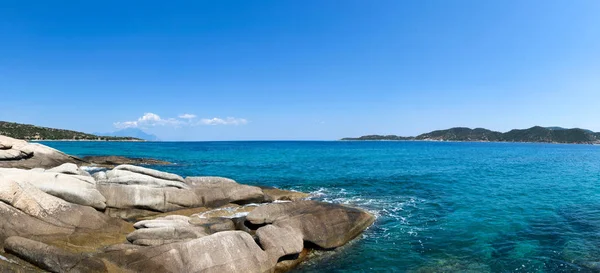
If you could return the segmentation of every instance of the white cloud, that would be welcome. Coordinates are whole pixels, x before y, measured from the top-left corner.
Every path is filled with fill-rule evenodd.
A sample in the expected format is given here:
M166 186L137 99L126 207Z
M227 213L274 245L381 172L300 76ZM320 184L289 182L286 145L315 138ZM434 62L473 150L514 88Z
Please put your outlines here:
M141 128L152 126L176 126L180 125L184 123L183 121L172 118L164 119L156 114L152 113L145 113L143 116L134 121L115 122L114 125L117 128L123 129L124 128L134 128L143 127Z
M197 117L196 115L192 114L186 114L188 113L180 115L179 114L179 118L184 119L193 119Z
M161 117L153 113L145 113L143 116L138 119L138 121L144 122L145 121L156 122L161 121Z
M180 119L172 118L162 118L158 115L153 113L145 113L144 115L136 120L130 121L117 122L113 123L115 127L119 129L130 128L144 128L158 126L171 126L175 127L184 126L207 125L244 125L248 123L247 119L241 118L228 117L226 118L203 118L196 122L192 122L197 116L193 114L182 114L177 117Z
M249 122L245 119L241 118L228 117L224 119L215 117L215 118L210 119L204 118L200 120L200 124L205 125L244 125L248 123Z

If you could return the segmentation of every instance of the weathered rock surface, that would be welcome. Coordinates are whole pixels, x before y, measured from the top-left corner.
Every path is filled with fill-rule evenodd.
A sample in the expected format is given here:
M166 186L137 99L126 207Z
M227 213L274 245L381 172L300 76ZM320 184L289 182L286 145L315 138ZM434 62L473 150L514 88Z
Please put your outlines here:
M119 210L128 210L130 214L129 216L133 218L137 215L142 216L148 216L142 212L145 210L159 213L193 207L200 207L202 204L193 191L170 187L160 188L141 185L120 185L98 184L97 188L106 198L107 208L113 208ZM135 210L140 210L137 214Z
M106 253L106 258L127 269L136 271L155 272L252 272L271 272L277 261L257 245L249 234L241 231L224 231L200 238L184 242L170 244L148 248L141 248L116 251L112 253ZM131 263L132 258L137 262Z
M97 188L107 200L107 214L125 219L133 219L159 213L193 207L198 207L202 205L200 201L193 191L189 190L189 186L185 183L183 178L174 174L167 173L141 167L128 165L120 165L109 171L96 173L92 176L97 180Z
M204 237L218 232L235 230L236 226L232 220L227 218L201 218L196 215L190 217L178 215L171 215L151 220L143 220L134 224L136 230L127 236L128 241L137 245L159 245L181 241Z
M118 165L128 164L131 165L172 165L173 163L165 161L155 159L147 158L131 158L120 156L87 156L82 158L82 160L89 164L97 166L107 167L111 168Z
M0 167L5 168L18 168L29 169L41 167L42 168L50 168L58 166L64 163L81 163L80 159L65 154L59 151L41 144L33 143L0 135Z
M106 265L99 259L92 258L88 255L71 253L60 248L52 246L36 241L21 237L14 236L5 240L5 247L8 251L41 268L53 272L108 272Z
M289 226L284 227L280 227L273 225L268 225L258 229L256 233L261 245L272 259L278 260L279 258L287 255L298 254L303 250L304 246L303 238L301 232Z
M5 248L10 252L42 268L55 272L108 272L110 267L120 271L145 272L204 272L208 273L235 272L261 273L272 272L277 262L274 258L260 248L249 234L241 231L226 231L196 239L151 247L141 247L121 245L110 248L104 253L96 254L92 256L72 253L42 243L19 237L12 237L8 239Z
M357 236L365 229L373 223L375 219L372 215L362 210L335 204L326 203L314 201L296 201L298 202L277 203L269 204L258 207L246 216L247 221L255 225L260 225L271 224L275 226L295 230L300 233L304 241L310 242L322 248L327 249L339 247L345 244Z
M263 202L265 197L263 192L260 188L256 187L238 184L238 183L231 179L220 177L214 177L206 176L204 177L188 177L184 180L193 190L202 201L202 205L212 207L219 206L228 203L233 203L242 204Z
M77 232L89 232L98 231L107 232L124 230L126 226L124 222L107 216L90 207L70 203L46 193L29 183L22 181L17 182L0 176L0 219L4 219L0 223L0 244L9 236L37 237L42 236L71 235Z
M134 244L151 246L160 245L192 239L200 238L208 235L206 228L204 226L191 224L189 221L189 217L176 215L172 215L152 220L146 220L138 222L133 226L138 229L131 233L127 236L127 240Z
M0 168L0 172L6 179L18 182L25 182L30 184L47 193L73 203L93 207L97 209L103 209L106 207L105 198L96 188L96 183L91 176L74 175L52 172L53 169L44 172L34 171L12 168Z
M296 201L306 199L310 197L310 194L305 193L296 191L282 190L277 188L269 187L261 187L265 196L267 200L272 201L278 200L285 201Z
M97 188L102 195L106 197L107 213L112 216L131 220L160 213L198 207L216 207L231 203L241 203L241 204L264 201L264 194L260 188L251 186L241 185L230 179L219 177L189 177L184 180L182 177L172 174L141 167L128 165L120 165L109 171L96 173L92 176L97 180Z
M42 269L54 272L281 272L291 269L308 256L309 248L331 249L344 245L373 223L374 217L365 211L340 205L311 201L295 201L308 197L303 193L241 185L230 179L219 177L189 177L185 179L178 175L131 165L121 165L105 172L97 172L91 176L74 164L66 163L47 170L39 168L28 170L0 167L0 245L14 259L24 263L28 262ZM121 220L153 215L160 213L161 217L139 221L133 225ZM0 271L15 271L14 263L0 260ZM18 146L13 143L0 142L0 152L13 150ZM262 205L257 203L283 199L289 201Z
M132 165L120 165L111 170L106 172L107 180L97 181L106 184L138 185L142 185L148 187L154 187L158 188L169 187L184 189L189 187L183 178L177 175L146 168Z

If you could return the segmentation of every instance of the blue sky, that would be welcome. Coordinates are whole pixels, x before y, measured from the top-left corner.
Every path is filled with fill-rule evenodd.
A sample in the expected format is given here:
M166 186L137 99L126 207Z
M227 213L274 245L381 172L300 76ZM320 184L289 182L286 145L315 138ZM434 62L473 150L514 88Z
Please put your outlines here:
M600 132L600 1L481 1L477 0L381 1L339 1L1 1L0 9L0 119L89 132L103 132L135 126L169 140L310 139L331 139L368 134L388 134L411 135L455 126L482 127L501 131L538 125L588 128Z

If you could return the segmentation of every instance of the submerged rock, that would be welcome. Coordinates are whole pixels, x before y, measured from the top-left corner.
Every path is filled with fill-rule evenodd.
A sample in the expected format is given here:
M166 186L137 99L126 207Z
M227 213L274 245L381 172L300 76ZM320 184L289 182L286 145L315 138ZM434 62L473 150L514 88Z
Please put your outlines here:
M86 156L81 159L88 164L99 166L112 168L112 167L125 164L136 165L172 165L173 163L165 161L155 159L147 158L131 158L120 156Z

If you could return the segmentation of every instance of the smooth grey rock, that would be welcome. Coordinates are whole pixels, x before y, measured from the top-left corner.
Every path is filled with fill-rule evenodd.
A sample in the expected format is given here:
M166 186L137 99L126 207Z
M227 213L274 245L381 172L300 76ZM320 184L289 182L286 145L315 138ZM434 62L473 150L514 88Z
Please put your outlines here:
M171 180L176 181L185 182L184 178L175 174L164 172L159 171L152 169L137 166L124 164L125 165L120 165L114 168L114 170L124 170L133 172L150 176L161 179L167 180Z
M51 235L67 235L77 232L100 230L105 231L120 229L124 222L109 217L88 206L77 205L43 192L33 185L23 181L18 182L0 176L0 220L0 246L5 238L11 236L21 236L25 237Z
M256 234L259 239L260 243L265 250L271 257L273 259L279 259L279 258L287 255L298 254L303 250L304 246L303 236L301 232L289 226L284 227L280 227L272 225L268 225L257 229Z
M0 168L0 173L7 179L19 182L26 182L31 184L43 191L47 193L73 203L93 207L97 209L103 209L106 207L105 198L96 188L96 183L92 177L77 175L68 175L60 173L46 172L42 172L27 170L12 168Z
M78 158L67 155L55 149L36 143L29 143L26 141L12 138L0 135L0 143L2 143L2 149L0 149L0 168L20 168L24 169L41 168L50 168L58 166L64 163L81 163L82 161Z
M210 177L187 177L186 182L203 202L204 206L219 206L228 203L233 203L244 204L264 201L264 194L261 189L257 187L238 184L238 183L231 179L220 177Z
M201 200L198 199L194 192L187 190L170 187L164 188L158 188L148 187L141 185L131 185L105 184L99 183L97 186L98 191L106 198L107 207L121 209L143 209L161 212L165 212L193 207L197 207L202 205Z
M185 183L178 180L169 180L149 175L143 173L139 173L123 169L114 169L106 172L107 180L101 182L107 184L135 185L142 185L148 187L162 188L167 187L172 187L181 189L190 188Z
M213 273L232 272L263 273L272 271L277 262L257 245L251 235L241 231L224 231L200 238L191 240L152 247L147 247L114 251L105 253L101 257L114 263L125 269L140 272L196 272Z
M145 220L135 223L134 226L137 230L131 233L127 237L128 241L136 245L149 246L155 246L160 245L203 237L208 235L203 227L198 227L194 226L189 223L189 217L178 215L172 215L168 216L150 220Z
M75 254L56 247L22 237L14 236L5 240L5 248L8 252L12 253L25 260L45 270L53 272L107 272L108 270L102 261L82 254Z
M295 201L297 202L276 203L260 206L249 213L245 218L251 223L256 225L273 224L274 226L296 230L302 235L303 240L311 242L322 248L327 249L335 248L345 244L357 236L374 222L375 218L374 216L360 209L334 204L312 201Z
M158 245L203 237L214 233L226 231L235 230L235 225L231 219L223 218L208 218L190 217L178 215L171 215L151 220L146 220L140 221L134 224L136 230L127 236L128 241L137 245Z

